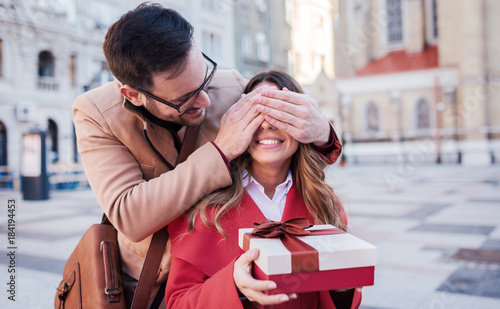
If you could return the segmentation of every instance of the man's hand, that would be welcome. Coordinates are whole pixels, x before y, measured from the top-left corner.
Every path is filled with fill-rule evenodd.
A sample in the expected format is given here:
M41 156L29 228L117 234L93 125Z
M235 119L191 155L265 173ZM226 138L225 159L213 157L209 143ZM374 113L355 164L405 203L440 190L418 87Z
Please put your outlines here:
M246 252L235 261L233 273L234 282L239 291L251 301L256 302L262 305L269 305L280 304L298 296L295 294L284 294L268 295L263 292L277 288L276 287L276 282L270 281L258 280L252 277L251 272L252 262L259 256L259 249L253 249Z
M328 120L322 115L317 102L308 95L299 93L291 92L286 88L281 91L267 88L263 90L260 96L255 97L254 101L259 105L256 106L257 111L265 115L265 120L277 128L283 130L302 143L313 143L318 146L323 146L328 142L330 135L330 128Z
M264 116L258 112L253 103L253 99L264 89L269 88L265 85L264 87L260 87L245 95L226 112L222 118L219 132L214 142L224 154L229 161L231 161L245 151L248 147L255 132L264 121Z

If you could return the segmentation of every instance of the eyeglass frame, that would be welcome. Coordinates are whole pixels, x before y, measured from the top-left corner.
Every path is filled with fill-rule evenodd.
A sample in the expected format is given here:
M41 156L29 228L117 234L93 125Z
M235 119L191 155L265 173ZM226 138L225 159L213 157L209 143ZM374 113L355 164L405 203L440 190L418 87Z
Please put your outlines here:
M151 98L159 102L175 109L180 113L184 112L186 109L194 103L202 90L209 84L213 77L217 69L217 63L210 58L202 52L203 57L207 60L213 65L213 69L205 80L199 88L195 90L195 92L179 104L174 104L168 101L158 97L150 93L139 88L134 88L138 91L146 96ZM193 98L194 97L193 101L189 104L183 109L180 108L187 102Z

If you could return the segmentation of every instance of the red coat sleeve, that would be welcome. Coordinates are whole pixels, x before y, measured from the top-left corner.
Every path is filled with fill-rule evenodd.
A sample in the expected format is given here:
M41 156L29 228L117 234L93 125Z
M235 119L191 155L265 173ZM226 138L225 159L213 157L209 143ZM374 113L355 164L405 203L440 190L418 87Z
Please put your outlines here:
M243 308L233 278L233 271L235 259L229 264L217 272L211 277L209 277L193 265L173 255L171 264L170 275L167 282L165 297L167 308L185 309L196 308L215 308L222 309Z
M334 164L342 152L342 144L332 126L330 124L330 140L328 144L324 146L317 146L313 145L313 147L323 158L327 164Z

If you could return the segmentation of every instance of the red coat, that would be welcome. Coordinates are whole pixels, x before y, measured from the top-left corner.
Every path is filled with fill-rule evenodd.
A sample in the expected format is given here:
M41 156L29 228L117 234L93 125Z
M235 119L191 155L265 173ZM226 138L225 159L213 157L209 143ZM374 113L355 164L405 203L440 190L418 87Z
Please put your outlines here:
M207 227L197 218L194 232L186 234L187 228L186 217L182 216L169 225L169 231L172 242L171 246L172 262L165 297L168 308L215 308L219 309L228 308L263 308L248 301L241 302L233 278L234 261L244 252L238 247L238 228L254 228L253 222L267 221L263 214L249 195L245 193L240 207L236 207L222 217L221 224L228 237L224 238L213 226ZM289 309L322 308L335 308L327 290L322 292L302 293L297 294L297 299L288 301L281 305L266 308L285 308ZM294 184L288 193L282 220L286 220L298 217L306 217L313 222L299 193ZM356 292L353 307L357 309L361 300L360 293ZM344 212L342 212L342 220L348 221Z

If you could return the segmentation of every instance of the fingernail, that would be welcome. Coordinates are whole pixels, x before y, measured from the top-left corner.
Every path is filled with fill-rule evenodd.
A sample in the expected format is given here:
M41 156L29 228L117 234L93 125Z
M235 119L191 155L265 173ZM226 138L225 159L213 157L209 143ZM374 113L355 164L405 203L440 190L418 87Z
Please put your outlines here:
M295 294L290 294L289 297L291 299L296 299L297 298L297 294L293 293Z
M289 297L285 295L284 295L280 297L279 300L280 302L284 302L289 300Z
M255 106L257 111L262 112L264 109L265 108L261 105L259 104Z
M271 86L270 89L276 89L274 90L279 89L275 86Z
M266 90L264 90L260 93L263 95L268 95L268 91Z
M268 289L274 289L278 286L275 285L277 284L273 282L268 284Z

